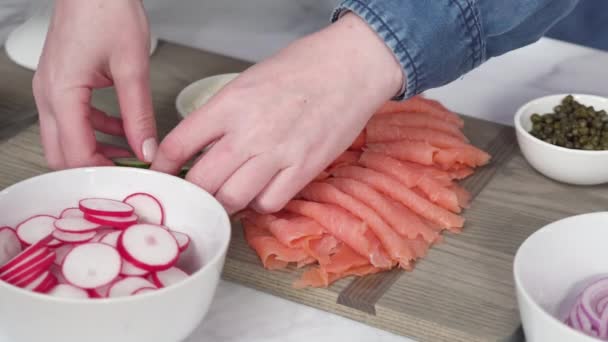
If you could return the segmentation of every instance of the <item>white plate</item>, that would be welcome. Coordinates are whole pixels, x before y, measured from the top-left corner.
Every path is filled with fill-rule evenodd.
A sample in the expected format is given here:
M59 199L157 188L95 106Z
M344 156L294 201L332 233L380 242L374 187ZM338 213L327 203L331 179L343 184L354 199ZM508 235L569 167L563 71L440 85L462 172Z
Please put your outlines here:
M183 89L178 95L176 99L176 108L181 118L185 118L189 114L206 103L207 101L227 84L240 74L238 73L231 73L227 74L219 74L201 79L192 83Z

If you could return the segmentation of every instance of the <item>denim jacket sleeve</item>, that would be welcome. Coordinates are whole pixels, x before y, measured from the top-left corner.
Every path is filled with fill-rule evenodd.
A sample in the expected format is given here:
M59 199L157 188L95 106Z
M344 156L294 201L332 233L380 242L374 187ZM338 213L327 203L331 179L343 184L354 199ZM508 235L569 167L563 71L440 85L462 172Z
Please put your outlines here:
M365 20L378 34L393 52L403 68L406 78L403 90L395 99L408 98L429 89L446 84L477 67L490 58L500 55L538 40L547 30L574 8L578 0L342 0L332 15L332 21L338 20L341 15L348 11L353 12Z

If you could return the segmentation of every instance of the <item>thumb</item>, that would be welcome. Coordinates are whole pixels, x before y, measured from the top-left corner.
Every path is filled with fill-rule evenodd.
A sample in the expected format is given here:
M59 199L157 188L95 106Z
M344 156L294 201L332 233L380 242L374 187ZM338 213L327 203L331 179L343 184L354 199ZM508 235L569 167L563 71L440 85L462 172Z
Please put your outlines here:
M156 123L151 98L148 71L146 67L143 71L135 73L131 72L126 75L117 75L114 79L114 83L122 116L124 129L128 142L138 159L148 162L152 162L156 153L158 147L158 143Z

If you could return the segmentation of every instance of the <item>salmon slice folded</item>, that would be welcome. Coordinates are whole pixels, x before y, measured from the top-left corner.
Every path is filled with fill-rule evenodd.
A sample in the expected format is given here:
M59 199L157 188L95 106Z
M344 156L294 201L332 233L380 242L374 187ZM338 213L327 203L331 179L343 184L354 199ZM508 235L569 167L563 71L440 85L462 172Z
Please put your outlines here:
M435 204L420 196L399 182L390 177L376 171L356 166L348 166L333 170L332 176L354 179L365 183L396 200L428 220L452 231L458 231L464 226L464 218L461 217Z
M310 257L302 248L289 248L280 243L267 229L258 226L246 218L242 218L242 222L247 243L255 250L264 267L270 270L285 268L289 262L304 263L309 263Z
M404 126L406 127L431 129L437 131L453 136L463 142L469 142L468 138L464 135L458 126L454 124L423 113L399 112L388 115L380 116L372 118L372 121L377 121L387 125Z
M313 182L306 186L300 193L305 199L316 202L338 205L363 221L367 224L381 242L384 248L393 260L398 261L401 267L408 270L412 269L411 262L416 258L409 245L409 241L398 234L373 210L364 203L341 191L332 185L325 183Z
M429 166L434 165L434 157L436 153L440 151L440 149L424 141L413 141L404 140L396 142L368 144L364 150L381 153L403 161L408 161L423 165Z
M353 165L357 163L361 153L360 151L353 151L349 150L344 152L343 152L339 157L330 164L328 168L327 167L329 173L331 170L337 167L348 165Z
M338 206L329 204L324 204L300 200L292 200L284 207L287 211L312 218L325 228L328 232L361 255L367 258L373 266L384 268L388 268L392 267L393 263L382 247L380 242L371 230L369 230L366 224Z
M457 114L453 113L436 101L427 99L419 95L411 98L405 101L389 101L384 104L377 111L375 115L380 115L391 114L401 112L423 113L454 124L459 127L464 127L464 122Z

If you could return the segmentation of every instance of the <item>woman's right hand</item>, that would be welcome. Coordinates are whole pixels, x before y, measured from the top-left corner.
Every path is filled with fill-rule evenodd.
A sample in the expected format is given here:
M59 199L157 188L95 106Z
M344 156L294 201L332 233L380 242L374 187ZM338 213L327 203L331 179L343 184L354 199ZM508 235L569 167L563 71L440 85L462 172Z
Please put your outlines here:
M102 0L57 0L44 47L33 82L33 90L39 113L42 142L46 159L51 169L58 169L85 166L110 165L112 157L130 155L128 151L97 143L95 131L126 137L132 149L140 160L152 161L157 148L157 134L151 99L149 83L149 27L141 0L106 1ZM122 119L112 117L91 106L91 97L93 89L112 86L116 88Z

